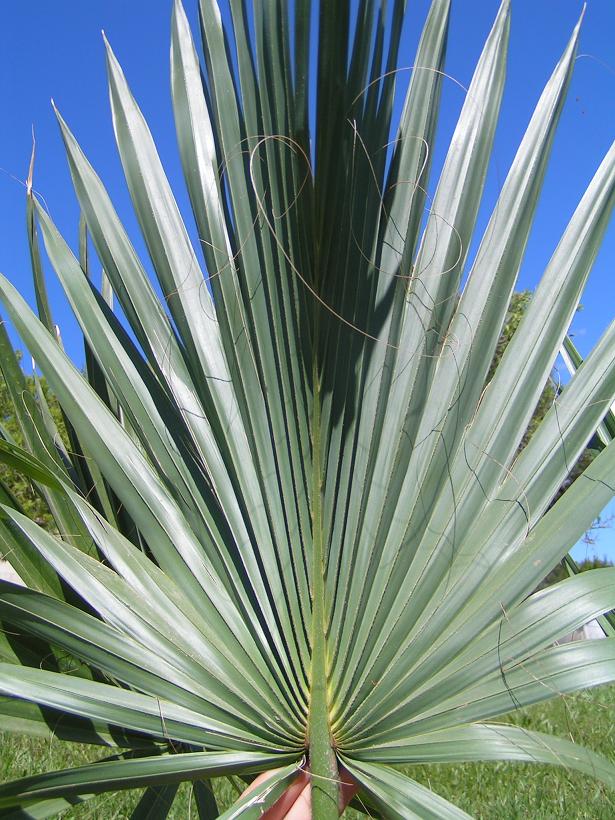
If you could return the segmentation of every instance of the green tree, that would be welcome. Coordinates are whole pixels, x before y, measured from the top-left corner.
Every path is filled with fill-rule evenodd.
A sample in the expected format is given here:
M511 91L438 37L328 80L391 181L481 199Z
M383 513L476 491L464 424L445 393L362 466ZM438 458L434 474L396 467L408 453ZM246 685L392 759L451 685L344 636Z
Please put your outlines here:
M42 526L53 528L53 518L44 500L28 477L5 464L0 463L0 482L25 514ZM23 447L24 443L23 433L15 412L13 402L4 379L0 374L0 435L5 439ZM36 394L41 392L53 421L61 434L65 436L62 412L57 400L49 390L45 378L37 379L32 376L25 378L26 387L31 401L36 401ZM21 362L21 354L17 359Z
M487 377L487 384L491 380L504 353L528 308L532 298L532 291L526 290L513 293L491 365ZM519 445L519 453L527 444L554 403L561 387L550 374L543 388L525 433ZM593 438L588 444L582 455L572 468L569 475L561 488L561 494L580 476L595 456L599 448ZM554 500L559 499L559 493Z
M504 353L528 308L532 297L531 291L514 292L487 377L487 384L491 380ZM550 375L545 384L525 433L519 445L518 454L525 448L556 400L561 387ZM552 507L568 488L582 475L602 448L596 434L594 435L575 463L558 490L551 503ZM569 577L569 558L561 561L545 578L538 587L541 589ZM601 561L597 558L593 560L586 560L576 565L580 572L600 566L611 566L611 561ZM611 522L602 522L599 516L583 538L591 543L593 530L608 526Z

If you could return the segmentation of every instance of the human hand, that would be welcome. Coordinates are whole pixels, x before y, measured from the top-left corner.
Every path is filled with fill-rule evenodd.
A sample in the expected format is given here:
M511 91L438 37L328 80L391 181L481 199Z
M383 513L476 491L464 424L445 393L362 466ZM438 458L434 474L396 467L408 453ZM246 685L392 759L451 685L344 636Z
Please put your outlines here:
M275 804L262 815L263 820L311 820L311 776L309 771L303 770L282 795ZM345 770L340 769L339 809L340 815L358 790L356 783ZM250 793L277 770L270 770L259 774L243 793L242 797Z

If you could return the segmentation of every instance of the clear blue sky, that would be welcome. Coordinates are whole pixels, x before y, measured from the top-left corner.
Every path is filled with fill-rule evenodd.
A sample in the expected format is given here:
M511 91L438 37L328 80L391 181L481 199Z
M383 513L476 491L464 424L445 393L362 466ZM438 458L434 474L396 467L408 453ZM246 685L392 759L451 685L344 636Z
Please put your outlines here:
M54 220L68 239L76 238L78 215L61 142L49 101L52 96L109 190L134 239L138 234L115 149L108 103L101 28L106 32L156 138L160 153L188 219L189 212L177 155L169 89L168 59L171 0L31 0L27 3L3 3L0 12L1 73L0 88L4 117L0 138L0 268L30 299L32 295L24 221L25 187L31 144L31 129L34 124L37 143L35 187L44 198ZM533 289L584 189L615 134L615 1L588 0L576 69L519 284ZM482 217L484 224L538 96L567 41L583 5L577 0L513 0L508 80ZM466 86L498 6L497 0L458 0L454 2L446 71ZM578 347L585 356L613 316L615 300L615 231L610 229L573 328ZM441 133L435 148L436 164L441 161L463 94L453 82L446 82ZM411 0L400 63L410 66L429 0ZM68 351L81 361L77 329L62 300L60 289L50 276L50 294ZM597 546L588 549L615 560L615 529L599 532ZM196 23L196 0L184 0L189 16ZM587 549L581 546L576 553L582 557Z

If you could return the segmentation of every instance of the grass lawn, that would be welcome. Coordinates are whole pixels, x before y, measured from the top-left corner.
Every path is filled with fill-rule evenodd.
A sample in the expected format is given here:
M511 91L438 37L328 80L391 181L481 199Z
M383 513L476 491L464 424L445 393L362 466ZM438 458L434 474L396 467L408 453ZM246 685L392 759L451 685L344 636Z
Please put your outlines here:
M488 763L447 766L413 767L406 770L409 775L432 788L478 818L504 820L562 818L566 820L612 820L615 816L615 794L590 778L560 768L541 765ZM568 737L608 756L613 756L615 747L615 685L560 698L526 709L511 716L510 721L529 728ZM82 763L103 756L100 749L0 733L0 770L3 780ZM141 794L135 791L95 798L65 813L65 818L101 818L105 820L118 820L129 817ZM176 820L189 818L195 810L190 784L182 784L170 816ZM229 780L214 781L219 808L227 808L236 797L235 787ZM358 814L348 810L347 818L357 818Z

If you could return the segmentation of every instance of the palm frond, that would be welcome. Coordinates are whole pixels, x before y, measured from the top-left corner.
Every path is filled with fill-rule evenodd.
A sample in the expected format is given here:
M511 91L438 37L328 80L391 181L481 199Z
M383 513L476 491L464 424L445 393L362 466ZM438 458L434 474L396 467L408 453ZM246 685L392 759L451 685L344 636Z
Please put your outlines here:
M615 608L614 570L592 570L535 593L539 581L563 558L615 493L615 446L609 434L615 391L615 322L582 363L566 337L615 202L615 146L605 155L561 238L521 324L485 387L520 268L577 52L579 21L535 108L471 265L467 255L476 229L504 88L510 9L503 1L478 63L437 181L430 181L449 24L450 2L432 0L398 122L394 102L405 3L321 3L314 60L310 2L231 3L226 17L213 0L200 0L202 63L181 3L175 0L172 23L171 88L179 151L199 240L194 248L149 128L110 45L106 44L112 117L119 155L156 281L149 278L101 180L58 111L57 117L82 218L79 253L75 255L28 185L26 214L39 317L4 276L0 280L3 306L61 404L71 442L64 444L41 394L32 399L4 328L0 327L1 366L22 428L24 446L0 440L0 461L29 476L54 515L57 532L31 522L5 492L1 494L0 544L28 586L0 585L0 684L3 728L47 734L61 727L65 737L118 748L118 756L79 768L29 777L0 787L0 811L43 818L99 791L146 788L133 816L168 816L179 781L198 781L200 817L220 812L207 786L213 776L277 770L220 817L258 817L309 767L314 817L337 817L341 765L356 780L364 803L387 817L467 817L464 812L392 768L403 764L484 760L531 760L574 768L614 786L613 763L566 740L487 721L521 706L615 679L615 638L557 646L557 639ZM86 370L71 362L58 339L46 294L40 238L84 334ZM521 453L518 448L562 345L573 365L570 379ZM554 505L560 486L596 430L603 440L601 452ZM105 272L100 290L91 275L99 263Z

